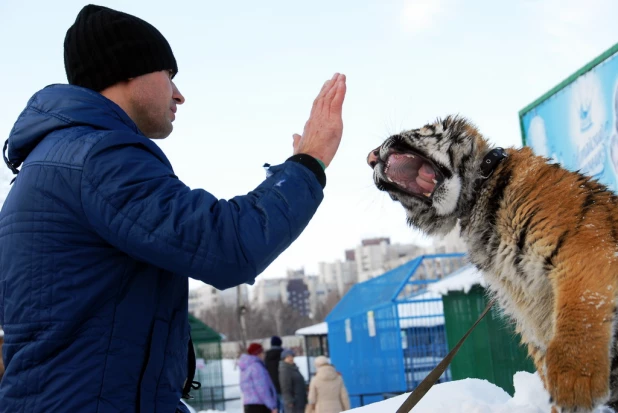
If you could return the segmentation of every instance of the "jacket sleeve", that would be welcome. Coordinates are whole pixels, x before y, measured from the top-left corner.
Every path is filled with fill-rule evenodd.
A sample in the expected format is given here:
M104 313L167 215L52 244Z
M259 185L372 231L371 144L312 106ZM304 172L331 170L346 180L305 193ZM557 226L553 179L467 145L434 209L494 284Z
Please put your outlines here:
M156 145L141 136L115 132L103 138L89 152L82 171L82 204L86 217L96 232L111 244L133 257L172 272L195 278L221 289L252 282L268 265L298 237L312 217L323 198L322 188L314 173L299 163L290 161L270 168L271 175L250 193L227 200L219 200L205 190L189 188L175 176L167 159Z
M341 383L340 398L344 411L349 410L350 410L350 402L349 395L345 386L343 379L340 377Z
M264 366L257 363L254 363L251 367L251 376L254 386L253 386L263 404L267 406L271 410L277 409L277 402L275 390L269 375Z
M279 378L281 390L281 395L283 399L284 405L287 406L294 403L293 378L288 369L279 367Z
M316 404L317 400L317 390L315 382L316 380L314 376L310 381L308 397L308 403L311 404Z

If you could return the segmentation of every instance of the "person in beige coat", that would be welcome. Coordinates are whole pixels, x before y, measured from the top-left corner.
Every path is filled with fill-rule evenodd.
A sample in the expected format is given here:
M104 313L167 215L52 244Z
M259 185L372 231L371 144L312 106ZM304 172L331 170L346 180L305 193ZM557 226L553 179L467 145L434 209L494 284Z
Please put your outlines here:
M319 355L314 361L317 371L316 375L310 381L308 400L308 410L318 413L338 413L350 409L350 403L348 393L341 376L329 362L328 358Z

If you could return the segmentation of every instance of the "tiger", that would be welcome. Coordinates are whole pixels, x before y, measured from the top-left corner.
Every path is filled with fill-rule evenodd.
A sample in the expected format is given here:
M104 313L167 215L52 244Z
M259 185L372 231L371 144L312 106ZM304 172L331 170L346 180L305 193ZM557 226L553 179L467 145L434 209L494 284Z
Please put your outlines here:
M616 326L616 298L618 283L618 217L617 196L605 186L589 176L563 168L560 164L534 154L530 147L501 149L493 147L473 123L461 116L447 116L425 126L390 136L367 156L367 162L372 169L375 186L404 207L408 224L429 235L445 235L457 226L467 248L470 262L479 269L486 282L489 296L496 299L500 309L514 324L550 398L551 412L590 412L603 405L618 411L618 360Z

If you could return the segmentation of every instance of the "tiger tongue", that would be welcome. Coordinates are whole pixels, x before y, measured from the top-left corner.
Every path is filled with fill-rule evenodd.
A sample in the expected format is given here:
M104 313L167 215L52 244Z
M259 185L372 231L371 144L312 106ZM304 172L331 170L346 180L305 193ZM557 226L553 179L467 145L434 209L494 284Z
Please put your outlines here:
M423 164L419 170L419 174L416 179L416 183L421 187L423 191L430 192L434 191L435 185L435 172L431 165L427 163L423 163Z

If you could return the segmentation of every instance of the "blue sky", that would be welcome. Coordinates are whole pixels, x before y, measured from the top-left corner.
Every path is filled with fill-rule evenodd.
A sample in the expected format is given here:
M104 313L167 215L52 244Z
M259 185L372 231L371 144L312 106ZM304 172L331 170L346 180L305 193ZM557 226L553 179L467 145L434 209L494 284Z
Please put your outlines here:
M304 267L310 272L317 271L317 262L343 258L343 249L355 247L362 237L389 236L396 242L429 241L406 227L403 209L373 187L370 168L365 164L366 154L392 133L419 126L440 116L457 113L470 118L493 143L502 146L521 146L518 111L618 41L618 1L603 0L523 0L504 2L485 0L389 0L235 1L131 1L101 1L97 3L134 14L156 26L170 42L180 68L175 82L188 101L178 111L173 134L161 144L180 178L191 187L201 187L223 199L247 193L264 178L263 162L280 163L292 154L292 133L301 132L313 99L324 81L338 70L348 76L348 93L344 107L344 135L340 150L327 172L328 181L323 204L301 237L265 271L264 276L284 276L286 268ZM66 82L62 48L65 33L84 3L71 0L45 1L0 1L0 18L2 98L0 102L0 132L5 138L30 96L46 84Z

